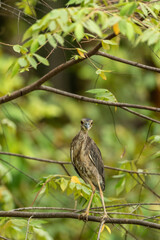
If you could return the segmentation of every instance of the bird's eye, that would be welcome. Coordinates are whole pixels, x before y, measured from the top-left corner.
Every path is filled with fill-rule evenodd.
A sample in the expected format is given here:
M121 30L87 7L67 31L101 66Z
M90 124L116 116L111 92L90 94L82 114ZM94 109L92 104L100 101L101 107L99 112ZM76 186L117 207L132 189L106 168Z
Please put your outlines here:
M83 124L83 121L81 119L81 124Z
M92 126L93 122L93 120L91 123Z

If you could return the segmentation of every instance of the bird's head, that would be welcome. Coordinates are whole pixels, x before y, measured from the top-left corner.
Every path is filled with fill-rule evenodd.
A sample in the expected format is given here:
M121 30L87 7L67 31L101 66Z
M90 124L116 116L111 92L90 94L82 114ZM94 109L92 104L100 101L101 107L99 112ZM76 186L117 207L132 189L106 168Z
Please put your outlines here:
M81 130L86 131L90 130L93 124L93 120L92 120L88 118L83 118L81 121Z

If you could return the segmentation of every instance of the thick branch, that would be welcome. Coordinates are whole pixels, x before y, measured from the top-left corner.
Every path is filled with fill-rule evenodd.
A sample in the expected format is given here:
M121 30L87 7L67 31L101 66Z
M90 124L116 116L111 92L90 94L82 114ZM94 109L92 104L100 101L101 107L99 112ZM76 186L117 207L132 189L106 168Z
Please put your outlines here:
M83 61L89 57L96 54L96 53L102 46L101 42L100 42L92 49L87 53L85 58L75 60L75 59L70 60L65 63L62 64L58 66L49 72L41 78L35 82L25 87L13 92L14 93L8 94L7 94L4 96L0 97L0 104L2 104L10 101L25 95L33 91L37 90L37 88L54 76L71 66L78 63ZM105 39L109 40L115 37L116 35L113 33L112 33Z
M81 219L81 214L73 213L69 212L58 212L54 213L44 212L24 212L6 211L0 211L0 217L13 217L28 218L32 217L33 218L68 218L80 220L85 220L83 219L85 218ZM157 229L160 229L160 224L155 223L141 220L135 219L127 219L119 218L121 219L115 218L106 218L105 221L105 223L122 224L128 224L139 225ZM88 216L88 221L97 222L101 222L101 217L92 216Z
M99 51L95 54L98 55L114 60L115 61L116 61L130 65L137 67L142 68L146 70L154 71L155 72L159 72L160 74L160 68L158 68L146 65L136 62L124 59L111 55L110 54Z

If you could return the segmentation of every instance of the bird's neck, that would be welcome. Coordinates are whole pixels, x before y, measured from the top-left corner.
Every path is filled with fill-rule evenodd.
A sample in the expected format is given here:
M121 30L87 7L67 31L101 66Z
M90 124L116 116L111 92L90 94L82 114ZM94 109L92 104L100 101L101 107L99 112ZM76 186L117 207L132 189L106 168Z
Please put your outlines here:
M84 131L82 128L79 133L79 140L81 141L85 141L86 140L88 135L88 131Z

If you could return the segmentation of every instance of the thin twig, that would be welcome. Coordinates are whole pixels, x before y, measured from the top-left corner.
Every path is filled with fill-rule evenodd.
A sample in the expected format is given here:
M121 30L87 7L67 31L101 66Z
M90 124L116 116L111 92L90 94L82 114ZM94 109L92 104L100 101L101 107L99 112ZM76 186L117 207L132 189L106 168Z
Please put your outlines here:
M10 163L6 161L1 158L0 157L0 161L1 161L15 169L19 172L26 176L27 177L32 180L36 183L38 182L36 179L27 174L21 170L14 166Z
M125 230L126 234L130 235L131 237L137 240L138 240L132 233L121 224L120 223L120 227L124 230Z
M102 229L102 228L105 222L105 219L103 219L100 224L98 233L97 240L101 239L100 238L100 236Z
M0 239L8 240L12 240L11 239L1 236L0 235Z
M121 207L136 206L147 206L145 205L150 206L160 206L160 203L127 203L123 204L117 204L104 206L107 208L116 208L119 207L117 208ZM90 208L93 209L101 209L104 207L97 207L95 208Z
M111 55L110 54L99 51L95 54L97 55L105 57L113 60L116 61L130 65L137 67L142 68L146 70L154 71L155 72L159 72L160 74L160 68L158 68L146 65L136 62L124 59Z
M75 94L58 89L52 87L46 86L40 86L36 89L38 90L42 90L52 92L56 94L58 94L69 97L82 101L87 102L93 103L110 106L120 107L125 110L131 113L140 117L154 122L160 124L160 121L157 120L149 117L145 115L141 114L127 108L133 108L147 110L158 112L160 112L160 108L153 107L141 105L133 104L124 103L116 102L111 102L103 100L96 99L94 98L86 97L81 95Z
M27 223L27 227L25 239L26 240L28 239L29 227L30 221L32 217L33 216L30 216Z
M74 212L75 211L76 213L76 209L67 208L53 207L24 207L20 208L10 210L12 211L22 211L26 210L24 211L31 210L58 210L59 211L60 210L65 211L69 211Z
M121 108L139 117L143 118L152 122L154 122L160 124L160 121L157 120L152 118L140 113L134 111L126 107L123 107Z
M0 151L0 155L6 155L10 156L23 158L27 159L32 160L43 162L57 164L61 164L65 165L63 164L69 165L67 164L72 164L71 162L63 161L59 161L47 159L40 158L27 156L25 155L13 153L8 152L4 152ZM124 172L133 174L137 174L150 175L160 176L160 173L148 172L145 170L141 169L140 171L136 171L124 169L119 168L115 167L111 167L111 166L104 165L104 168L112 170Z

